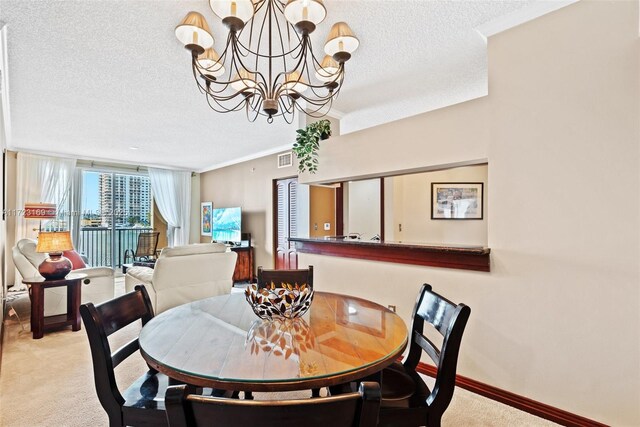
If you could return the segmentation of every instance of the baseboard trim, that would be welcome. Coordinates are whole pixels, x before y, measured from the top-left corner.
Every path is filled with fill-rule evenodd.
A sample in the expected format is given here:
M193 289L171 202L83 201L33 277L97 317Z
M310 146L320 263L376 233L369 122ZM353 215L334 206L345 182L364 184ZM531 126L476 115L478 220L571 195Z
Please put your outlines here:
M606 425L589 419L513 393L457 374L456 379L456 385L467 390L531 414L565 426L574 427L607 427ZM424 363L420 362L416 370L421 373L434 378L437 371L435 367Z

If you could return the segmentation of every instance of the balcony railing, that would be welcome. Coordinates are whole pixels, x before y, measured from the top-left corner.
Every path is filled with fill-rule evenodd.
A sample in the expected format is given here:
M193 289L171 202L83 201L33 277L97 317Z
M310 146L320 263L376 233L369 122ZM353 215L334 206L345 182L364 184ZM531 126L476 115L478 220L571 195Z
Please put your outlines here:
M152 228L133 227L125 228L115 228L115 231L107 227L81 227L82 236L79 252L88 257L88 264L92 266L107 266L115 268L122 266L124 259L126 249L135 250L137 246L138 235L143 232L153 231ZM112 256L112 246L111 241L112 237L116 239L114 247L115 255L115 260Z

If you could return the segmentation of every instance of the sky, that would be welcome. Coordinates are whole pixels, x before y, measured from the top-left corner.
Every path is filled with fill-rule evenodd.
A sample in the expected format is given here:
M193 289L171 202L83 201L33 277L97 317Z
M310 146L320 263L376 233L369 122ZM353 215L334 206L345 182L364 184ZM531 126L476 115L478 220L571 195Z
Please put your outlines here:
M93 172L85 172L83 177L82 206L83 211L91 211L94 213L98 211L99 207L99 200L98 181L99 173Z

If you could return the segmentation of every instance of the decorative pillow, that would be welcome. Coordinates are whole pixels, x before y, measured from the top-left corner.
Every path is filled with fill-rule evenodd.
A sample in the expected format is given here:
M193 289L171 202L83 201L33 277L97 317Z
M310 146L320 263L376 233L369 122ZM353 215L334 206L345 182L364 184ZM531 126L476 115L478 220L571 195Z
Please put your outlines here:
M64 256L70 260L72 264L72 270L74 270L87 267L84 261L78 253L74 250L69 250L71 251L63 251L63 256Z

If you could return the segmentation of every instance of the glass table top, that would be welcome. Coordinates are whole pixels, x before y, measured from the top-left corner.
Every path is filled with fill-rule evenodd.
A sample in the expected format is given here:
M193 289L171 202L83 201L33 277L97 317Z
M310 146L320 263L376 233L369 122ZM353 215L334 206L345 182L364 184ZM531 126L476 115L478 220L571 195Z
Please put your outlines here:
M159 314L142 329L139 340L142 354L150 365L171 377L196 385L235 390L269 391L276 390L290 390L328 386L357 379L376 372L391 364L403 351L407 342L407 327L399 316L378 304L359 298L316 291L309 311L301 318L271 321L259 319L241 293L214 297L180 306Z

